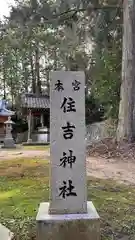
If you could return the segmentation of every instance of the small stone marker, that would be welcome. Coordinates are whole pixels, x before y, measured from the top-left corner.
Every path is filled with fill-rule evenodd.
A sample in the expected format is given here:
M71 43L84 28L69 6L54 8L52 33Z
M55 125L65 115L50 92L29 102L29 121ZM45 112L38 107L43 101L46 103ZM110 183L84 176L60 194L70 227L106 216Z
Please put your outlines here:
M16 148L16 146L13 139L11 131L12 131L12 126L14 123L11 119L11 117L8 117L8 121L5 122L6 132L4 142L4 146L1 147L4 148Z
M1 224L0 225L0 240L12 240L13 238L13 233L11 231Z
M83 72L59 71L50 73L51 83L50 90L51 88L50 101L50 138L51 142L50 151L50 167L51 171L50 178L50 203L41 203L39 209L37 217L37 240L67 240L76 238L78 240L100 240L100 225L99 216L92 202L87 202L87 190L86 173L85 132L85 77Z

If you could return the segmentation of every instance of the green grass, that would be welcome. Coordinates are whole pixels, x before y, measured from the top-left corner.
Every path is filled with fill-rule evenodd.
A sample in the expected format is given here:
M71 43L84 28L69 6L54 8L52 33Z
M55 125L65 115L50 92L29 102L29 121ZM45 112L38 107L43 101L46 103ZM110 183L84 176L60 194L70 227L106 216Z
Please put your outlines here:
M18 160L12 160L8 161L0 162L0 221L14 232L18 238L15 239L20 240L34 240L37 238L35 236L36 222L35 220L38 209L40 202L44 201L48 201L49 195L49 189L48 185L49 181L49 173L48 169L49 165L49 162L38 159L20 159ZM120 239L120 237L127 235L130 239L134 239L135 231L135 191L134 187L127 186L118 184L116 182L109 180L101 180L92 178L88 180L88 200L92 200L101 218L101 226L102 240Z
M42 150L40 151L45 150L43 151L48 150L49 150L50 146L49 145L45 145L43 146L23 146L23 148L21 149L28 150Z

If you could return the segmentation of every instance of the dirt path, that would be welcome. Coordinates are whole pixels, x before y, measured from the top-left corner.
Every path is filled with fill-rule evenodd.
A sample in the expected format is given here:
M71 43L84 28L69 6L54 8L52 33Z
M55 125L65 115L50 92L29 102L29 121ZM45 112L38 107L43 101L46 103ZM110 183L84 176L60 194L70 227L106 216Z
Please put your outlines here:
M119 182L129 184L135 184L135 163L128 161L130 162L125 162L121 160L108 159L102 158L98 158L90 157L88 158L87 159L87 172L88 176L91 176L102 179L113 179L118 181Z
M43 159L50 156L49 151L49 150L42 151L40 150L11 150L13 151L0 150L0 160L16 159L17 157L17 159L20 158L36 158L40 157L38 158Z
M125 162L121 160L117 160L101 158L89 157L87 159L87 175L90 176L103 179L112 179L129 184L135 184L135 163L128 161L130 162ZM17 150L11 151L1 150L0 153L0 160L16 159L21 158L30 158L49 159L50 154L48 149L44 151L38 150Z

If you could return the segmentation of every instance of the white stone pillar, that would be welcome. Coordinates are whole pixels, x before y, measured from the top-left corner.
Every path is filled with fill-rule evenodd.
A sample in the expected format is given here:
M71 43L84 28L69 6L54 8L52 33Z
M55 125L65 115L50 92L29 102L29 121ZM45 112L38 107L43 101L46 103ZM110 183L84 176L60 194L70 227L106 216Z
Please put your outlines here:
M75 238L79 240L99 240L100 238L99 217L92 202L87 202L87 190L86 167L85 130L85 76L83 72L73 72L57 71L51 73L50 113L50 162L51 166L50 181L50 203L41 203L37 217L37 240L67 240Z
M87 195L86 172L86 167L85 124L85 77L83 72L55 72L51 74L51 89L50 102L51 106L50 113L50 124L51 160L51 175L50 184L51 188L50 205L50 213L58 214L71 213L87 213Z

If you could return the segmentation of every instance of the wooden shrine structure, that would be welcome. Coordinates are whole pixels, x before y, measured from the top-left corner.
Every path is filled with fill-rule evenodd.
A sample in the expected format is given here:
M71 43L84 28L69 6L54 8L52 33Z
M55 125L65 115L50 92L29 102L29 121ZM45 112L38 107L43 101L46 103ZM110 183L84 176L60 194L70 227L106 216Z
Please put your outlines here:
M38 129L41 127L46 127L48 130L50 127L50 103L49 96L45 95L38 95L38 96L35 94L26 93L21 96L21 111L23 115L23 116L27 118L28 126L28 139L32 139L31 138L32 133L38 132Z

